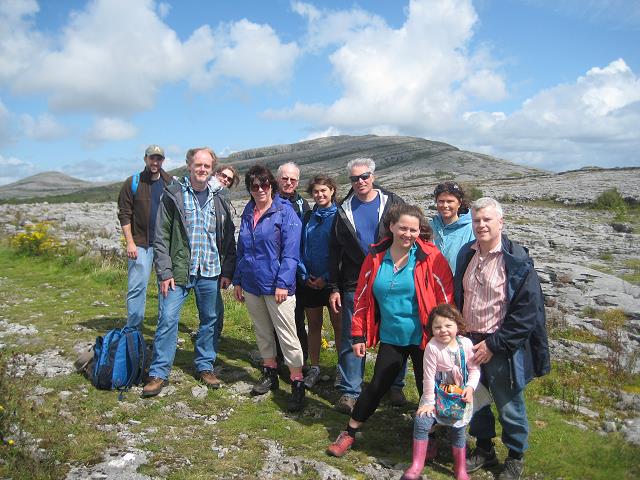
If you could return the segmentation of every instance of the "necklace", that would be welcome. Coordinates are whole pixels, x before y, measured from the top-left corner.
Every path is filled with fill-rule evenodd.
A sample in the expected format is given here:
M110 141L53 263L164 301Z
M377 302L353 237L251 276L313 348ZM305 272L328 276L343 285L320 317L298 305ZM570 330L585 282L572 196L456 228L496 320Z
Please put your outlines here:
M394 260L393 250L391 253L392 262L393 260L394 273L396 273L407 263L409 251L407 251L400 257L396 260Z

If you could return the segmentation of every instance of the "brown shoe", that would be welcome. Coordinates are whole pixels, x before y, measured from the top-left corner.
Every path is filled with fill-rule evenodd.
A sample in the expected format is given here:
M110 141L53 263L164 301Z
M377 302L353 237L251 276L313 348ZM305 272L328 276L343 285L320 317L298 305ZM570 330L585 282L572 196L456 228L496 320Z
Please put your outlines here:
M156 377L149 377L149 381L144 385L141 396L142 398L146 398L155 396L159 394L164 386L166 386L168 382L162 378Z
M199 378L201 382L211 389L216 389L221 387L222 382L215 374L212 370L203 371L199 372Z
M346 395L342 395L338 401L335 405L335 409L340 412L346 414L351 415L353 409L357 399L353 397Z

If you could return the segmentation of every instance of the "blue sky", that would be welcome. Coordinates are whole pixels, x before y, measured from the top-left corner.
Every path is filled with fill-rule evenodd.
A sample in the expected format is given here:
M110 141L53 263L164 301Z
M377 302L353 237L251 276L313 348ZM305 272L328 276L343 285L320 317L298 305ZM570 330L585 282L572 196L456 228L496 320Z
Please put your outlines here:
M0 183L7 183L45 170L57 170L91 181L120 180L140 168L145 146L158 142L167 149L167 168L183 165L186 149L207 144L222 155L239 150L339 134L414 135L497 156L520 163L558 171L588 166L640 166L640 2L615 0L478 0L350 1L246 0L225 1L79 0L1 0L0 11Z

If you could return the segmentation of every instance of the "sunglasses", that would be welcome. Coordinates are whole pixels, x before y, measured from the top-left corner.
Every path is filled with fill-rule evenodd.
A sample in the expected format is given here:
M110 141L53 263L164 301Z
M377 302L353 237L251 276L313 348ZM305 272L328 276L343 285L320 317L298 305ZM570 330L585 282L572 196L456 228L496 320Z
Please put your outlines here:
M221 172L218 172L217 175L220 179L226 182L231 183L232 183L234 178L233 176L229 176Z
M367 180L371 177L372 173L370 172L364 172L363 174L357 175L349 176L349 180L353 183L358 182L356 181L362 180L366 181Z
M271 189L271 184L268 182L257 184L259 183L253 183L251 186L251 191L253 192L257 192L261 189L264 191Z
M280 177L281 180L285 183L289 183L289 182L293 184L297 183L299 180L295 178L289 177Z
M457 183L449 182L447 183L439 184L434 191L434 197L436 197L442 193L450 193L454 194L463 195L462 189Z

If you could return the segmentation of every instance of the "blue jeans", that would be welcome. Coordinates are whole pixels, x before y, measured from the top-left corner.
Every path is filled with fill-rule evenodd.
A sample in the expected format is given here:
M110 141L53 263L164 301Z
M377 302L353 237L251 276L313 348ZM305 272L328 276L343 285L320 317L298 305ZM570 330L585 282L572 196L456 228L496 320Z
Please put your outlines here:
M413 438L417 440L425 440L429 439L429 432L436 421L434 417L429 417L425 415L423 416L416 416L414 420L414 431ZM466 446L466 440L465 436L466 424L465 426L457 427L449 426L452 447L457 448L462 448Z
M498 412L498 417L502 427L502 442L510 450L520 453L524 453L528 447L528 435L529 429L524 396L524 390L512 388L510 379L511 375L509 362L505 354L494 354L490 362L481 366L482 370L481 379L492 395ZM480 439L491 439L496 436L495 425L495 419L489 404L475 413L470 423L470 435Z
M128 285L126 301L127 305L127 327L140 330L144 321L146 302L146 295L147 287L153 264L153 247L141 247L137 246L137 259L128 259ZM162 296L158 293L158 318L160 317L162 309Z
M214 340L218 311L218 277L211 277L190 276L188 284L184 287L176 285L174 290L169 290L168 295L164 300L162 314L159 319L154 342L153 357L149 375L167 380L175 357L179 318L182 307L191 289L195 291L196 301L200 321L194 349L194 363L196 372L212 370L216 355L216 349Z
M361 394L361 385L364 376L365 358L360 358L355 355L352 350L353 340L351 329L354 306L354 300L355 292L345 292L341 294L342 312L342 334L338 362L338 370L342 379L340 384L337 388L344 395L356 398ZM405 360L400 372L394 381L391 387L401 389L404 387L404 380L407 370L407 361Z
M221 292L218 287L217 301L216 299L217 316L217 320L215 325L214 340L214 349L217 353L218 346L224 323L224 304Z

